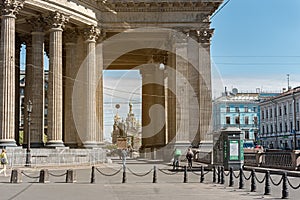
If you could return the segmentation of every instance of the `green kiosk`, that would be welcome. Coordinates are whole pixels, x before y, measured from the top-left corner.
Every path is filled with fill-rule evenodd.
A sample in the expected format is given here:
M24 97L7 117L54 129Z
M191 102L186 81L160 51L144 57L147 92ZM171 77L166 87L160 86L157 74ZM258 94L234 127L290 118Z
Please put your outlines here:
M223 165L225 170L229 170L231 166L234 170L239 170L242 166L243 168L244 161L243 140L242 133L240 129L235 127L228 127L228 128L220 130L219 132L215 132L213 135L213 142L214 146L213 151L213 165Z

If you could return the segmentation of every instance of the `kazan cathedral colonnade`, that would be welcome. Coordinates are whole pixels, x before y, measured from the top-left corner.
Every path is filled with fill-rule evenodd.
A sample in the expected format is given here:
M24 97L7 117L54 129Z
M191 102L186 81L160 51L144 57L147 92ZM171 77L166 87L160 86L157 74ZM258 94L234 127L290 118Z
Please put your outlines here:
M0 146L16 146L18 141L19 107L20 50L22 44L26 45L26 67L25 104L30 100L33 104L30 124L31 146L38 147L46 146L55 147L65 146L76 147L97 147L103 143L103 94L102 73L103 69L139 69L142 76L142 149L146 152L151 152L168 144L179 145L196 144L205 139L210 128L211 112L211 78L210 43L213 31L210 26L210 17L224 0L192 0L188 1L178 0L159 1L155 0L109 0L105 1L95 0L0 0L1 12L0 85ZM44 57L45 52L49 58L48 88L45 92ZM47 130L48 142L44 144L43 139L45 112L45 93L47 93ZM25 108L24 138L25 144L27 140L27 113ZM159 63L164 63L166 67L163 71L157 67Z

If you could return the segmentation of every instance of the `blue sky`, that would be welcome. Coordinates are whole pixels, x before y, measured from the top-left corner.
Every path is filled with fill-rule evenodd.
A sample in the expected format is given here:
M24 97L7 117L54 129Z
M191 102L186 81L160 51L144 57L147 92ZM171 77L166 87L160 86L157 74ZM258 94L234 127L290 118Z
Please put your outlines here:
M260 88L264 91L280 91L283 87L287 87L287 74L290 74L290 86L295 87L300 85L300 9L300 0L231 0L220 12L213 17L212 22L212 27L215 28L215 33L212 39L212 58L217 69L220 73L224 84L229 88L235 87L240 89L240 91L255 91L255 88Z

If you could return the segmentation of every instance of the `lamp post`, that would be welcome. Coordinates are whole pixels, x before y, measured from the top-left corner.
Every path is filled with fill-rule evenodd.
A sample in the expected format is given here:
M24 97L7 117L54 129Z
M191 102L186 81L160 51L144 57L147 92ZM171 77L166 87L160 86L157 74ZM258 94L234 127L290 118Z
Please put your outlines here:
M32 103L30 99L27 104L28 122L27 140L26 158L26 162L25 166L30 167L31 165L31 160L30 145L31 141L30 140L30 129L31 117L32 107Z

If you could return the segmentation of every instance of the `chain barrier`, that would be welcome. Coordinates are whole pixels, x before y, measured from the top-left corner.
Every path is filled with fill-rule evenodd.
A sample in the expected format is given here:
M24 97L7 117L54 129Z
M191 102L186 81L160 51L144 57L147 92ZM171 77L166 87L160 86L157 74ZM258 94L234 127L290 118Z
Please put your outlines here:
M127 168L130 173L136 176L141 177L147 176L149 174L154 170L152 169L151 169L147 172L143 174L139 174L134 172L129 168Z
M170 173L163 171L166 169L158 169L159 171L167 175L174 175L178 173L180 171L172 172L174 173Z
M41 176L31 176L27 174L22 171L21 174L22 174L27 177L32 179L36 179L40 177Z
M234 172L234 170L232 173L235 178L239 178L240 176L240 174L236 175Z
M278 183L275 183L275 182L270 175L270 179L273 185L278 186L280 185L283 180L283 176Z
M123 168L122 166L119 170L118 170L112 174L107 174L103 172L102 172L97 168L95 166L95 168L101 175L106 176L113 176L118 174Z
M62 174L54 174L49 172L49 175L56 177L61 177L66 175L68 173L66 172Z
M242 173L243 177L247 180L251 180L250 179L252 175L251 173L249 177L247 178L244 172L243 171L243 175Z
M261 184L262 183L265 181L266 177L265 175L264 178L261 180L260 181L256 175L255 173L254 176L257 182Z
M225 176L229 176L230 172L226 173L225 171L223 172Z
M289 179L287 177L287 181L289 185L291 188L296 190L300 188L300 182L298 186L293 186Z

